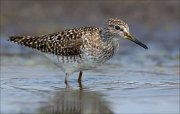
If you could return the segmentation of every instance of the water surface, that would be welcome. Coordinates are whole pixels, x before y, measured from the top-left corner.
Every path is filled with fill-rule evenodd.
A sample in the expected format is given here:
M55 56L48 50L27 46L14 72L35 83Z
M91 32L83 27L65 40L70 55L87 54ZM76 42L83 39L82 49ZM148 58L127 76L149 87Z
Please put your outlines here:
M156 50L150 50L148 53L139 49L131 53L128 52L124 53L123 51L118 54L110 61L104 65L93 70L84 72L82 84L82 89L77 81L78 73L75 73L70 77L69 82L70 88L66 88L64 81L64 73L47 59L42 56L37 54L30 56L15 55L7 56L1 56L1 112L4 113L45 113L53 113L57 112L62 113L109 113L179 113L179 65L178 63L179 59L178 50L172 51L168 55L166 51L156 54L155 55ZM156 57L158 56L163 58Z

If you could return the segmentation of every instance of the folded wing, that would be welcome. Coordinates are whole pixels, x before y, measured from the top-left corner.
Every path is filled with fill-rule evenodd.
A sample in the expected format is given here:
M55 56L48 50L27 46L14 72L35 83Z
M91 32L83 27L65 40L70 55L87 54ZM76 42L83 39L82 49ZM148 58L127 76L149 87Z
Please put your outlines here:
M79 55L81 54L81 52L80 48L82 44L81 33L77 31L79 30L74 29L72 30L67 30L60 32L55 33L47 35L35 37L29 36L10 36L8 40L18 44L31 48L36 49L42 52L52 54L64 56Z

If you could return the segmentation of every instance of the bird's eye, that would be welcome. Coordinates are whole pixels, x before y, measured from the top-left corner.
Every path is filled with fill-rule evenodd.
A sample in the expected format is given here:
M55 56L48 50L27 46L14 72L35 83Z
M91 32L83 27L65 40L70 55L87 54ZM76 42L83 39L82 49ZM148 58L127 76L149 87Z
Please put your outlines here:
M119 26L115 26L116 31L117 30L120 30L120 27Z
M118 26L115 26L115 29L118 30L123 31L123 29Z

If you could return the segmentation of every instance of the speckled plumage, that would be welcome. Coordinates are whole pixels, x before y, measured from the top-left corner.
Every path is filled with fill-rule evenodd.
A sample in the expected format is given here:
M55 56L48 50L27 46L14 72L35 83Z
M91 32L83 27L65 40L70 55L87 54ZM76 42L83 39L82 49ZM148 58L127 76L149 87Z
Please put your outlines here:
M77 62L75 61L81 59L84 53L87 53L87 56L93 56L90 58L92 58L98 62L98 59L102 58L101 62L106 60L104 59L108 59L106 54L109 53L111 53L110 55L108 56L112 56L114 48L114 47L110 45L112 43L108 42L108 43L102 41L101 39L101 35L102 29L94 27L82 27L80 28L68 29L61 32L57 32L52 34L35 37L29 36L11 36L9 40L13 42L17 43L21 45L35 49L36 49L47 54L54 55L61 58L62 59L58 59L58 61L63 62ZM69 61L72 60L73 58L73 61ZM107 47L108 49L108 50L106 49ZM78 62L80 62L80 61L76 61Z
M28 47L39 50L41 52L42 52L58 65L66 74L66 76L65 80L67 83L67 77L74 72L92 69L100 65L105 62L113 56L117 51L119 45L118 42L119 37L124 37L120 34L122 34L126 35L129 31L129 29L128 25L121 20L117 19L110 19L105 23L105 28L91 27L83 27L71 29L68 29L61 32L57 32L52 34L35 37L29 36L11 36L9 40L15 43Z

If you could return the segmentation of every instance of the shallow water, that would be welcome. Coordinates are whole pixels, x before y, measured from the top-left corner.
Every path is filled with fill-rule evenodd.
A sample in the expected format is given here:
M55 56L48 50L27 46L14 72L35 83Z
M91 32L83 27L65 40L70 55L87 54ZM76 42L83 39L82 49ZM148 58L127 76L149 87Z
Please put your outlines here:
M8 113L53 113L57 112L62 113L130 113L179 113L179 61L179 54L177 48L173 51L163 51L155 54L156 50L149 50L148 52L137 48L138 49L130 53L127 50L126 53L122 52L122 51L107 63L102 66L90 71L84 71L82 85L76 82L78 73L75 73L70 77L69 82L70 87L66 88L64 81L64 73L44 57L37 54L28 57L19 55L11 56L1 56L1 113Z
M96 5L93 3L86 3L78 4L76 9L76 2L72 3L69 2L57 4L56 2L51 3L43 1L44 3L31 1L22 3L22 1L12 3L8 2L2 2L0 48L1 63L0 69L1 79L1 83L0 113L5 114L39 113L46 114L57 113L72 114L81 114L92 113L103 114L108 113L127 114L140 114L151 113L171 114L180 113L179 105L180 97L180 46L179 44L180 40L179 13L178 11L179 7L178 2L164 2L158 1L138 2L134 0L120 3L103 2ZM89 25L94 25L103 27L105 20L109 17L119 17L128 23L132 34L138 39L147 45L150 49L146 50L129 41L121 39L119 52L108 62L102 66L96 69L84 72L83 76L83 80L81 84L76 82L78 73L73 74L69 80L69 89L64 85L64 73L58 68L45 58L32 50L7 41L8 37L12 35L29 35L38 36L42 34L46 34L60 31L60 30ZM70 13L72 8L75 13ZM134 9L129 6L135 6ZM54 7L46 7L51 5ZM160 11L161 16L158 16ZM124 7L118 7L122 5Z

